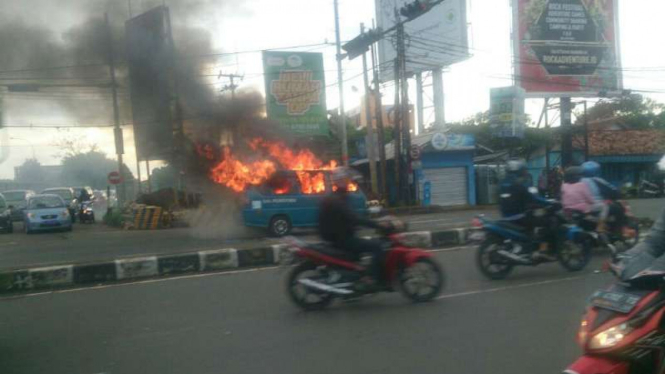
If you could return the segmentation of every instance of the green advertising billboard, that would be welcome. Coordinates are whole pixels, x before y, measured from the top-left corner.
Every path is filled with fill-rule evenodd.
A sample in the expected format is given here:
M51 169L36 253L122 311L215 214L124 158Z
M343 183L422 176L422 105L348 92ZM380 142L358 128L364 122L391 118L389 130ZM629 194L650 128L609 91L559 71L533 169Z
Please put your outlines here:
M263 56L266 90L266 96L267 116L288 131L298 135L308 136L317 135L329 135L327 112L325 98L325 76L323 66L323 55L319 53L293 52L282 52L264 51Z

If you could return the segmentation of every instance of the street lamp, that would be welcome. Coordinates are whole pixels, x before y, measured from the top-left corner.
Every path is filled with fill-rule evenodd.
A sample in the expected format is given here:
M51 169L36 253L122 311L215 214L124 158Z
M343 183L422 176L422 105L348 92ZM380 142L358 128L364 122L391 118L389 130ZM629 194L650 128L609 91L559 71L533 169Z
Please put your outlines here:
M31 148L32 152L32 158L36 160L34 144L26 139L17 137L10 137L11 140L19 140L28 143Z

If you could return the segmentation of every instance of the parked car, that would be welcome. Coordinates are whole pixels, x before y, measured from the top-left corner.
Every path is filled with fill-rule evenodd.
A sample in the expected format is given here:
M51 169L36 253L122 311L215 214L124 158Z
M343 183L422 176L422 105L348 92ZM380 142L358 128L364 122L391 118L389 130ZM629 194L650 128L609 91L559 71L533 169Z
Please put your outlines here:
M24 212L24 222L25 232L29 234L36 231L49 230L58 230L71 231L73 227L70 210L68 205L63 198L54 194L42 194L31 196L28 200L27 206Z
M69 211L71 221L75 222L76 218L76 214L79 208L79 205L77 197L73 188L65 187L60 187L58 188L52 188L46 189L40 193L43 194L51 194L56 195L63 199Z
M5 200L4 196L0 194L0 230L6 233L13 233L13 223L11 215L11 212L7 203Z
M318 171L308 172L313 174L324 173L323 185L317 193L304 193L300 178L295 171L280 171L261 186L251 188L245 193L246 201L243 211L243 218L245 226L266 228L272 236L283 236L289 234L294 227L316 227L318 223L318 217L319 207L323 198L332 193L332 188L329 171ZM368 215L367 200L361 189L349 194L353 208L361 215Z
M35 194L34 191L28 190L10 190L2 193L9 208L11 212L11 216L13 221L19 221L23 220L23 211L25 208L27 203L27 199L31 196Z

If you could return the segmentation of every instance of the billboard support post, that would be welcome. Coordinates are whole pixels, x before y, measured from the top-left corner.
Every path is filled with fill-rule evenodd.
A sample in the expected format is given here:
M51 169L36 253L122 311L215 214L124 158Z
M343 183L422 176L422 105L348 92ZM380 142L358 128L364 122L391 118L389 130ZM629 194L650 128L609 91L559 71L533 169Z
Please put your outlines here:
M560 100L560 112L561 124L562 138L561 153L562 151L561 162L563 168L571 166L573 162L572 129L572 105L570 97L562 97Z
M584 109L584 160L585 162L589 161L589 140L588 119L588 115L587 108L588 110L587 100L583 101Z
M549 137L548 137L545 144L545 170L547 178L549 177L550 171L550 154L551 150ZM544 98L544 112L545 128L549 131L550 127L549 120L549 98ZM549 178L548 180L549 184Z
M367 133L369 140L367 147L367 152L369 164L371 184L371 190L373 194L377 194L378 190L378 183L377 179L375 139L372 116L370 109L371 104L369 79L368 75L367 58L366 53L362 53L363 74L365 93L365 110L367 125ZM365 33L364 23L360 23L360 27L361 35Z
M442 127L445 126L445 104L444 93L443 74L441 68L433 69L433 98L434 104L435 122L437 125Z
M396 187L396 200L398 204L402 201L401 196L401 142L402 110L400 103L400 95L399 84L401 83L399 78L399 58L394 62L395 84L395 100L393 109L394 117L393 125L394 159L394 170L395 168L394 184Z
M108 13L105 13L105 21L107 48L107 55L111 82L113 106L114 120L114 130L116 154L117 155L118 171L120 174L122 182L120 184L120 193L118 197L120 207L123 207L126 197L126 187L123 166L123 136L119 121L119 112L115 71L115 66L112 45L111 31L108 17Z
M334 0L335 29L336 43L336 54L338 78L339 100L339 109L341 132L340 130L342 146L342 160L344 166L348 166L349 163L347 137L346 120L346 115L344 107L344 98L343 79L342 64L341 43L340 34L338 0Z

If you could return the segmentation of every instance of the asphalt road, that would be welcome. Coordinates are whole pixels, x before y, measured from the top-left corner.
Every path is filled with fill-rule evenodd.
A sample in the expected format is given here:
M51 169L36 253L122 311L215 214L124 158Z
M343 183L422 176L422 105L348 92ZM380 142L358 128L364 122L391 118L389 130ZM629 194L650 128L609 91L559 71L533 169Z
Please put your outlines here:
M194 276L4 299L0 299L0 361L3 373L91 374L96 373L248 373L328 374L333 373L437 373L473 374L558 373L580 353L573 339L588 295L612 280L608 274L592 274L602 260L597 257L589 270L579 273L568 273L556 264L530 269L519 269L507 281L493 282L482 280L474 265L474 251L462 250L436 254L448 273L448 287L440 300L424 304L410 304L398 294L385 294L350 304L339 303L324 312L306 313L298 310L287 300L283 285L286 272L275 269L266 269Z
M0 269L16 268L111 260L119 258L226 248L242 248L277 243L276 239L267 239L263 230L251 229L236 225L221 228L214 224L198 227L151 231L131 231L112 229L100 224L92 225L76 224L73 233L46 233L27 235L21 232L21 223L16 223L16 233L9 235L0 234ZM485 214L491 217L498 217L495 207L468 210L440 213L405 216L399 217L408 223L410 231L434 231L469 226L472 218L478 214ZM631 201L635 215L655 218L665 205L665 198ZM315 230L299 230L297 234L311 240L315 240Z

